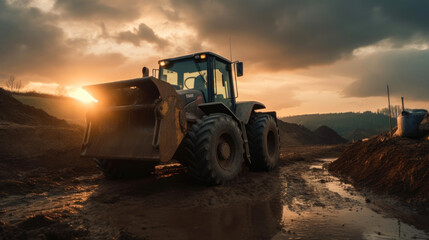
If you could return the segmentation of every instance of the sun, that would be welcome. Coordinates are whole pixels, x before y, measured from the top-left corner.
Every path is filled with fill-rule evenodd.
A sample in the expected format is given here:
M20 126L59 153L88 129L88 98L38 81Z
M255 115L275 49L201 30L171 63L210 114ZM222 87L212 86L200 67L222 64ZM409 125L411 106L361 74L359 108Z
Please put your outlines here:
M80 88L76 88L68 90L68 96L76 99L84 103L94 103L99 102L94 98L87 92L83 89L79 87Z

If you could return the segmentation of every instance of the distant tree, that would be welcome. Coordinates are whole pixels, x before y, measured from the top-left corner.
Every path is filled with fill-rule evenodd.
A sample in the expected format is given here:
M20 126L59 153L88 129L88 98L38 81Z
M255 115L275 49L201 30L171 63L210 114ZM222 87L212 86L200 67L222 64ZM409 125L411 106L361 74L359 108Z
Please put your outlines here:
M14 85L15 91L19 93L22 87L22 83L21 80L19 80L15 82L15 87Z
M22 88L22 84L21 80L16 80L15 76L10 74L9 79L6 80L6 88L10 91L20 92L21 88Z
M13 90L15 83L15 78L12 74L11 76L10 74L9 79L6 80L6 88L10 90L10 91L14 91Z
M398 105L393 105L395 106L391 106L391 117L394 118L398 117L401 113L402 111L402 107ZM376 113L378 114L382 114L388 116L389 116L389 109L387 106L386 108L378 109L377 109Z

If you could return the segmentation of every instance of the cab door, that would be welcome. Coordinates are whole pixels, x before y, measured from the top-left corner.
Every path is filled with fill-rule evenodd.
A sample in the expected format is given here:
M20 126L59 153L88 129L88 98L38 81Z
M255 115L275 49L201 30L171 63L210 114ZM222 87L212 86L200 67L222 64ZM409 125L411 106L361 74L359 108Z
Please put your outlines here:
M231 79L232 77L230 64L224 62L219 60L216 57L213 63L213 76L214 102L221 102L225 104L229 108L233 110L233 105L234 107L235 101L233 87Z

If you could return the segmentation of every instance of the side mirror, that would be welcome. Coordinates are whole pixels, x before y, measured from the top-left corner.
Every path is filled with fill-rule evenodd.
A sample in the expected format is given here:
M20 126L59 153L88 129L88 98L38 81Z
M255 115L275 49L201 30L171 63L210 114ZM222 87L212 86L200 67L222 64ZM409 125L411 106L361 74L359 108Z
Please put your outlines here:
M239 77L243 76L243 62L238 62L236 63L237 71L237 77Z
M149 75L149 68L145 67L143 67L142 70L142 76L144 77L148 77Z

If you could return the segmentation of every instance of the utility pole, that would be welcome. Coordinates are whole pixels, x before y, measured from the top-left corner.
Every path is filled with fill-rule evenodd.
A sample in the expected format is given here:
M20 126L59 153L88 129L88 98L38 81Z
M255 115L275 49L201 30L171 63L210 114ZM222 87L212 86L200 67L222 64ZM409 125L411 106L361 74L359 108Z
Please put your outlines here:
M231 36L229 37L229 41L230 55L230 61L232 62L233 61L232 56L232 47L231 40Z
M387 85L387 88L388 102L389 118L389 130L390 128L389 135L390 135L392 130L391 123L391 111L390 100L390 96L389 85Z

